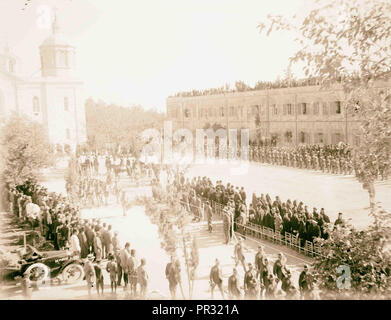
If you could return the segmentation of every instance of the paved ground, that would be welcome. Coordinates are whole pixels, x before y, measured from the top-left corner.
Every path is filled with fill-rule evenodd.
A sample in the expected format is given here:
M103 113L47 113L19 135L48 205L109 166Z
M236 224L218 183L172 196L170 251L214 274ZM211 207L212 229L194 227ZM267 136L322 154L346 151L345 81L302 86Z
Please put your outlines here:
M306 170L253 163L242 167L234 163L216 163L212 163L192 166L187 173L188 177L199 176L208 176L212 181L221 180L225 183L229 182L237 186L244 187L250 200L254 191L257 195L269 193L273 200L278 194L283 202L288 199L301 201L312 210L312 207L323 208L333 221L337 218L338 212L343 212L345 219L351 219L352 224L358 228L363 228L371 222L369 215L369 197L367 192L353 176L331 175L309 170ZM386 210L391 211L391 181L376 182L376 198Z
M144 207L135 206L130 209L126 217L122 217L122 209L116 205L107 207L84 210L83 217L100 217L102 221L112 224L114 230L119 232L119 236L121 243L130 242L132 247L137 249L138 258L145 257L147 261L147 269L150 279L149 294L150 298L169 298L168 284L164 274L165 265L169 262L169 258L165 251L160 247L161 240L158 235L157 226L152 224L144 212ZM227 245L223 244L223 234L221 222L217 218L214 222L214 230L211 235L207 230L207 226L205 222L189 224L186 230L197 237L199 247L200 265L197 271L193 292L193 299L210 299L209 282L209 272L214 263L216 258L220 259L225 287L234 266L233 254L234 248L234 243ZM52 285L33 292L33 299L88 299L85 282L74 285ZM288 266L292 270L294 282L297 282L299 271L304 263L310 263L310 259L301 256L292 250L262 240L270 260L274 261L278 252L283 251L287 257ZM20 288L14 283L10 283L3 287L2 299L22 299ZM248 239L245 243L245 254L247 262L253 262L258 242ZM187 275L183 255L179 255L182 262L182 271L183 289L186 300L190 297ZM124 298L123 288L118 288L118 296L111 295L108 283L105 288L106 294L105 299ZM240 265L238 269L240 276L245 275ZM109 281L108 276L105 272L105 282ZM220 299L220 294L216 293L215 298ZM100 298L94 293L93 299ZM183 297L178 290L178 298Z
M368 199L367 194L352 176L332 176L304 170L255 164L249 165L247 173L240 168L235 169L227 164L194 165L187 174L191 176L204 175L209 177L213 180L221 180L245 187L249 195L253 192L262 193L268 193L273 197L278 194L284 201L288 198L301 200L310 207L315 206L325 208L327 212L334 220L338 211L342 211L358 227L366 225L369 221L367 213ZM123 244L128 241L137 250L138 256L147 258L147 268L150 278L150 284L149 291L152 298L169 298L168 285L164 275L164 268L169 258L161 246L161 240L158 235L157 226L153 225L145 214L143 206L135 206L130 209L126 217L122 217L122 208L113 202L107 207L83 210L83 217L101 217L102 221L112 224L114 230L118 231ZM221 262L225 285L234 265L233 257L233 244L227 245L223 244L223 235L221 222L216 219L213 234L208 234L205 222L188 225L187 229L190 233L197 236L199 246L200 262L195 281L193 299L209 299L209 271L217 257ZM69 286L54 286L35 291L33 295L33 299L87 299L85 283L75 285ZM293 280L296 285L299 272L303 264L311 262L309 258L304 257L289 249L266 241L262 241L270 260L274 261L278 252L283 251L288 259L288 265L293 272ZM47 174L44 183L51 191L64 192L63 173L54 171ZM385 208L391 209L391 187L389 182L377 184L377 197L383 204ZM18 286L12 285L3 287L2 299L21 299L21 293ZM253 261L257 242L248 238L245 243L246 250L245 255L247 261ZM189 298L189 293L185 268L183 263L183 286L185 297ZM134 197L138 194L150 194L150 188L144 187L131 190ZM116 298L108 293L109 289L107 284L105 298L111 299ZM122 288L120 288L118 297L123 298ZM243 276L243 269L239 266L239 273ZM127 185L125 177L120 183ZM220 294L216 293L216 298L220 298ZM93 298L97 298L96 293Z

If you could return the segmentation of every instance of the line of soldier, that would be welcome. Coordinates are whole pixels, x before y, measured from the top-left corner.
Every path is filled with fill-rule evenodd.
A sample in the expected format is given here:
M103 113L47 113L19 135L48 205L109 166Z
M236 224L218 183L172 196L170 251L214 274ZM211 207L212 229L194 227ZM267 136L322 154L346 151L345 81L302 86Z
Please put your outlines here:
M242 279L239 278L238 270L236 264L228 280L228 298L233 300L246 299L250 300L265 299L319 299L319 293L315 288L314 276L310 273L308 265L304 265L296 287L293 283L291 273L286 264L286 259L283 253L279 253L277 258L274 263L267 256L262 245L260 245L254 258L254 262L245 263L243 258L244 275ZM224 280L219 260L217 258L214 265L211 269L209 279L211 290L211 299L214 299L214 289L218 288L223 299L225 299ZM235 251L242 247L242 243L240 240L235 247Z
M254 145L250 146L249 157L251 161L262 163L306 169L317 170L328 173L349 175L354 173L354 160L350 149L346 147L342 148L334 145L320 146L317 145L301 146L295 148L279 147L269 147Z
M264 146L253 144L249 150L249 157L250 161L262 163L299 168L303 169L318 170L327 173L349 175L355 174L357 176L360 169L360 163L356 161L351 147L344 144L334 145L311 145L299 146L294 148L282 147L276 147ZM386 164L379 160L375 160L373 164L374 169L381 180L387 180L390 173Z

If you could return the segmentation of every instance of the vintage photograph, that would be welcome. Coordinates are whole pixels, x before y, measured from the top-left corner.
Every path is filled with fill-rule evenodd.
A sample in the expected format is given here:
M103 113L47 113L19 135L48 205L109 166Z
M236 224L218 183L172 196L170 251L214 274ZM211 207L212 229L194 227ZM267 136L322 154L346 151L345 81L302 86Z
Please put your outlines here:
M389 300L391 294L391 1L385 0L0 0L0 300L202 300L206 301L273 300ZM162 303L153 306L152 314L190 317L189 308L170 309ZM235 314L236 304L228 305L220 312ZM202 311L219 310L204 303Z

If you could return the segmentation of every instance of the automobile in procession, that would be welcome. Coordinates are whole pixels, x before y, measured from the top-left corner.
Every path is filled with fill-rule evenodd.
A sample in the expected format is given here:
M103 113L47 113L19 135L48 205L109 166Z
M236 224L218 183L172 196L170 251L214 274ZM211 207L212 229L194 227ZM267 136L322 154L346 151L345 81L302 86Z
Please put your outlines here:
M18 277L23 277L27 274L32 284L44 284L49 283L54 280L58 281L62 283L71 284L82 281L84 277L83 262L78 256L74 256L70 251L65 250L40 251L28 244L24 248L12 251L7 251L0 248L1 272L3 281L10 281L18 279Z

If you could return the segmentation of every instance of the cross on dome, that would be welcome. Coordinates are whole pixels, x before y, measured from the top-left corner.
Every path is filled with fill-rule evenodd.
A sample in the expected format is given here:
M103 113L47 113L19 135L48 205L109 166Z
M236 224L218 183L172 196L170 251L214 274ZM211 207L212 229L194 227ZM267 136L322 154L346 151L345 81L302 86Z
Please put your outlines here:
M58 34L60 30L60 27L58 22L57 13L58 10L57 7L55 7L53 8L54 16L52 23L52 31L53 35Z

